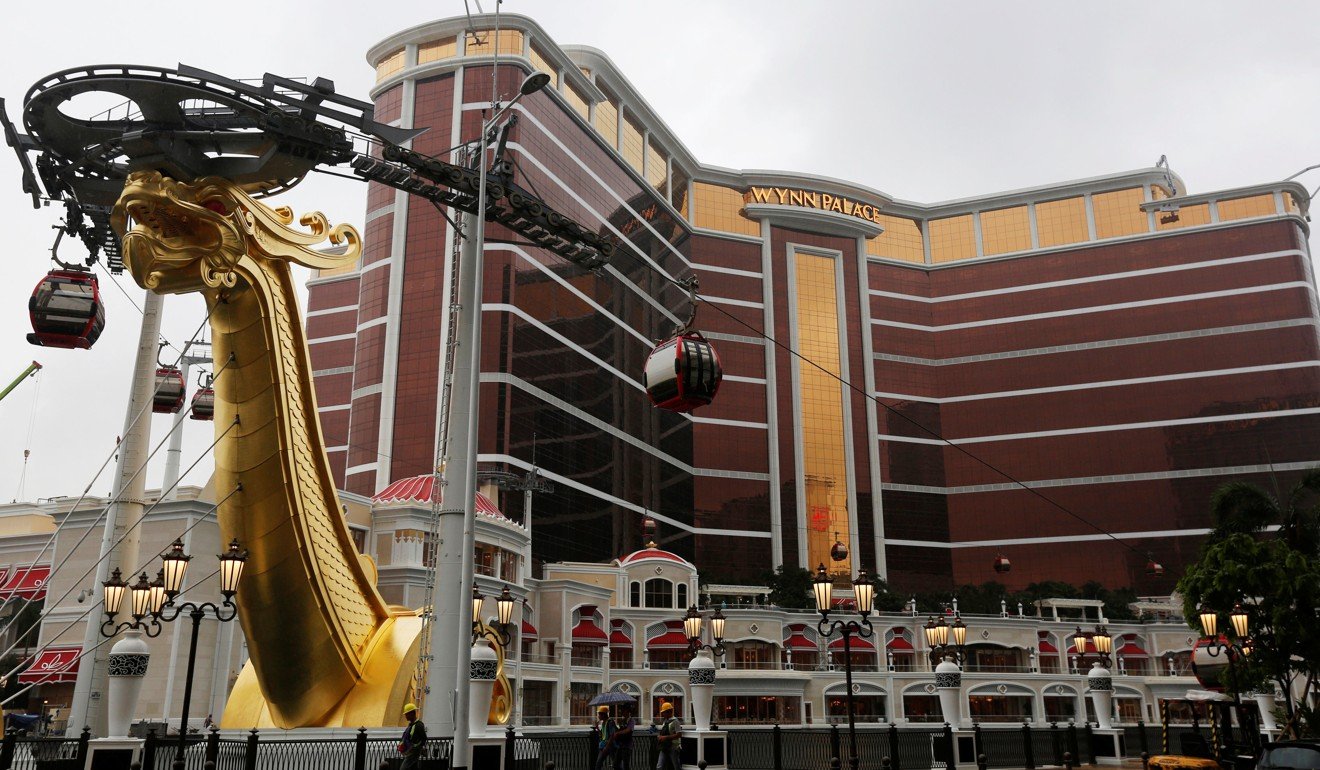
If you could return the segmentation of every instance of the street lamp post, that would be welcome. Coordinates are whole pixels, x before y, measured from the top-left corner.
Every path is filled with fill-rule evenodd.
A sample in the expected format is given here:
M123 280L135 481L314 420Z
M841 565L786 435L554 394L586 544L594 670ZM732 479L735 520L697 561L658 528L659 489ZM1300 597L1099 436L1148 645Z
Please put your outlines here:
M1078 625L1073 638L1073 647L1079 663L1079 669L1083 670L1089 654L1094 656L1091 669L1086 672L1086 688L1092 699L1098 725L1102 730L1112 730L1113 692L1112 674L1108 667L1111 663L1113 640L1104 625L1096 625L1093 632L1084 632ZM1091 651L1087 651L1089 642Z
M932 665L937 665L947 652L952 651L956 662L961 664L964 656L967 628L959 613L955 612L951 623L946 623L944 616L935 617L931 616L923 627Z
M183 541L176 539L162 558L163 564L160 590L164 601L153 614L153 621L173 622L186 612L192 623L178 745L172 765L173 770L183 770L188 731L187 727L191 700L198 640L201 620L209 613L219 622L230 622L236 617L237 608L233 601L239 585L247 555L247 551L241 551L237 538L231 541L226 552L219 555L221 592L224 598L220 605L210 602L196 603L191 601L176 603L175 598L181 591L191 556L184 553Z
M860 570L853 584L856 608L861 617L860 622L853 620L830 620L829 615L831 611L833 582L822 563L818 567L813 583L813 590L816 607L822 618L818 623L818 632L823 638L842 633L845 658L845 679L850 748L849 767L857 770L859 763L854 712L854 700L852 678L851 637L855 635L861 638L870 638L875 633L868 616L872 613L875 587L865 570Z
M1219 633L1218 624L1218 614L1213 607L1202 606L1198 617L1205 637L1202 647L1211 658L1223 656L1232 677L1234 711L1242 725L1246 727L1239 688L1235 675L1235 664L1245 660L1251 655L1256 642L1251 633L1249 614L1239 601L1228 613L1233 639ZM1227 742L1232 734L1230 719L1224 717L1221 733ZM1268 713L1265 704L1259 702L1262 714ZM1254 730L1248 731L1254 734L1259 731Z
M714 644L703 643L703 627L705 619L695 606L691 606L683 619L684 633L688 640L688 652L692 657L688 669L695 728L700 733L710 730L716 667L715 658L724 656L726 651L723 642L726 619L720 610L716 609L710 619L710 629Z

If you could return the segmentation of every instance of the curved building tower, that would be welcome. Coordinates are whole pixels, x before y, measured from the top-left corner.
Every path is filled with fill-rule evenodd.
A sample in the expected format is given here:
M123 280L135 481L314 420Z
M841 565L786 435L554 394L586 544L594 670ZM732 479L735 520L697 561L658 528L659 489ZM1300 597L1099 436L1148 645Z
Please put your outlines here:
M773 564L868 568L903 588L990 581L997 554L1012 559L1011 582L1091 579L1148 593L1167 592L1207 530L1209 492L1232 478L1285 486L1320 460L1320 387L1316 292L1307 245L1306 190L1287 181L1194 195L1166 169L1153 168L939 203L908 202L859 183L793 172L724 169L695 158L602 51L559 44L530 18L507 15L444 20L404 30L371 48L378 120L427 129L412 149L453 161L451 149L473 138L495 92L506 101L531 70L551 73L551 86L518 102L507 148L517 182L619 246L607 270L588 273L490 224L485 248L480 443L482 467L522 474L535 463L556 490L535 496L531 507L536 561L603 561L636 548L644 516L658 520L663 546L696 562L708 583L756 581ZM369 191L362 263L311 280L308 326L323 424L341 486L371 496L394 480L430 471L434 458L455 243L446 218L421 200L376 184ZM698 276L704 298L697 324L717 346L727 375L716 403L689 416L653 410L640 384L646 354L688 314L686 296L665 279ZM502 492L501 509L521 511L520 492ZM1151 556L1168 568L1162 577L1145 574ZM843 562L828 559L836 540L849 547Z

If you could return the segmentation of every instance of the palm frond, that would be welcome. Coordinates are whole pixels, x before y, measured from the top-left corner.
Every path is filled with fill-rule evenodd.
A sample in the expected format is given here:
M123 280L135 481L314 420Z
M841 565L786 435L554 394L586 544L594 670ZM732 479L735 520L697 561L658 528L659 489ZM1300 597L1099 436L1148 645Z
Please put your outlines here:
M1282 513L1277 500L1267 492L1256 485L1236 480L1223 485L1216 490L1211 499L1211 510L1214 526L1213 538L1220 539L1232 534L1257 532L1279 521Z

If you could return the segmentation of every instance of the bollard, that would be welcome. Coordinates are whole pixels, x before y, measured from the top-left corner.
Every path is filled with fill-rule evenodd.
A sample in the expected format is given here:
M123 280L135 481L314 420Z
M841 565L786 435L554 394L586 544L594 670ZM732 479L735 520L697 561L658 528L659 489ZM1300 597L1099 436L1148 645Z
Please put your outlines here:
M215 770L216 764L214 761L208 760L203 765L204 770Z
M1025 764L1025 770L1035 770L1034 753L1034 749L1030 725L1025 719L1022 726L1023 738L1023 745Z
M1149 758L1150 756L1148 752L1144 751L1141 754L1142 766L1143 770L1149 770Z
M983 753L977 754L977 765L979 770L987 770L988 763L986 755Z
M776 724L773 729L772 733L773 741L772 747L773 759L773 770L783 770L782 761L782 731L780 726Z
M1063 765L1066 770L1073 770L1073 762L1072 753L1065 751L1063 755Z
M841 766L841 760L837 756L831 758L830 762L830 766L831 770L840 770Z
M697 766L700 770L706 770L707 766L707 762L703 759L698 761Z
M1143 720L1138 720L1137 724L1140 741L1140 747L1143 754L1148 754L1149 751L1148 738L1146 726Z
M836 758L842 757L842 752L839 727L837 723L831 726L830 742L831 748L831 755Z
M504 759L504 770L513 770L516 766L515 754L516 734L515 729L511 723L506 727L505 736Z
M89 727L85 726L82 731L78 739L77 760L77 767L82 767L86 766L88 755L88 743L91 736L91 732Z
M17 738L15 732L10 731L5 734L2 745L0 743L0 770L9 770L12 764L15 751Z
M255 770L257 763L259 734L257 729L253 727L248 735L245 750L244 766L245 770Z
M891 770L892 763L890 756L884 756L881 763L883 770Z
M890 756L893 760L892 770L901 770L901 761L899 749L899 740L895 722L889 722L889 733L888 738L889 742Z
M556 766L553 761L549 761L544 765L544 770L555 770Z
M360 726L359 730L355 736L354 757L353 770L366 770L367 740L367 731L365 726Z

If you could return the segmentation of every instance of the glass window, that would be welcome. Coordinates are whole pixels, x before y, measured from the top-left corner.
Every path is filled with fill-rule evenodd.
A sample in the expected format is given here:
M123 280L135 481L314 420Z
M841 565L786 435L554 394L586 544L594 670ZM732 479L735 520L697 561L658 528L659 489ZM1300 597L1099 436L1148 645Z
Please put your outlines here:
M903 699L903 709L904 715L909 722L944 722L940 708L937 695L911 694L904 694Z
M838 379L841 375L841 352L835 258L804 253L796 253L795 258L797 345L803 357L798 363L802 417L803 465L806 489L808 562L832 564L836 572L851 573L851 557L841 562L831 561L830 550L836 539L849 543L850 535L848 511L847 450L840 428L844 420L842 391Z
M1027 208L1022 206L1012 208L981 212L980 216L982 236L982 250L985 255L990 255L1029 250L1031 246L1030 226Z
M627 647L619 646L610 648L610 666L614 669L627 669L633 667L633 651L632 647Z
M1032 719L1033 709L1032 696L1026 695L972 695L968 698L971 714L974 720L985 722L1023 722Z
M376 79L378 83L403 69L405 53L404 49L399 50L381 60L377 65L376 72Z
M971 214L929 221L932 260L935 264L971 258L976 257L975 231L972 216Z
M667 164L667 156L655 143L653 137L648 137L646 149L646 179L651 186L663 193L665 189L668 177Z
M1039 246L1044 248L1082 242L1089 239L1084 198L1078 197L1035 204L1038 241Z
M663 704L668 703L672 704L674 709L674 715L682 720L686 721L686 715L684 711L684 697L680 694L673 695L661 695L653 696L652 701L652 720L657 723L660 722L660 710Z
M449 58L457 57L457 37L451 36L442 39L421 44L418 48L418 63L422 64Z
M661 578L653 578L645 582L645 606L649 608L673 608L673 585L669 580Z
M879 213L878 217L884 230L880 235L867 239L867 255L921 264L925 262L921 222Z
M682 609L688 607L688 586L684 583L678 583L677 586L675 608Z
M550 63L547 58L538 48L537 44L530 44L530 58L533 65L534 69L544 72L551 75L554 87L558 88L559 80L559 74L557 68Z
M622 144L619 148L624 158L635 171L640 174L643 170L644 144L642 129L632 120L631 116L625 114L624 119Z
M696 181L693 185L694 207L693 224L698 227L732 233L759 236L761 231L760 224L743 216L742 211L744 204L741 192L725 187Z
M886 722L886 699L884 695L870 694L853 694L853 716L855 722ZM848 724L847 698L845 692L830 692L825 695L826 717L829 724Z
M595 107L594 126L597 131L605 140L610 147L618 147L618 107L613 98L607 95L607 100L596 103Z
M713 708L713 719L719 724L791 724L799 721L800 697L792 696L723 695L714 697Z
M589 705L590 700L600 694L600 684L574 681L570 684L569 701L569 712L571 722L575 724L591 724L594 720L594 707Z
M1229 200L1222 200L1218 202L1219 219L1224 222L1238 219L1273 215L1277 213L1273 194L1266 194Z
M673 178L671 184L670 200L671 204L685 219L689 217L688 204L689 184L690 178L675 164L673 170Z
M1075 695L1055 695L1046 694L1043 699L1046 722L1064 722L1077 719L1076 704L1077 700Z
M629 602L629 606L636 607L641 607L641 602L640 585L637 581L630 584Z
M590 115L587 101L571 82L565 82L564 86L561 92L570 105L584 120Z
M1097 238L1108 238L1132 235L1149 231L1147 214L1140 208L1144 200L1143 188L1130 188L1121 190L1092 194L1092 203Z
M1210 224L1209 204L1200 204L1190 206L1182 206L1175 212L1164 212L1156 211L1156 228L1160 231Z
M493 28L465 33L465 56L487 56L494 55L497 35L499 55L512 55L521 56L524 52L524 36L521 30L502 29L497 32Z

